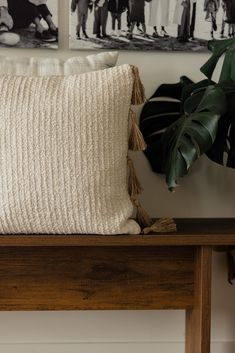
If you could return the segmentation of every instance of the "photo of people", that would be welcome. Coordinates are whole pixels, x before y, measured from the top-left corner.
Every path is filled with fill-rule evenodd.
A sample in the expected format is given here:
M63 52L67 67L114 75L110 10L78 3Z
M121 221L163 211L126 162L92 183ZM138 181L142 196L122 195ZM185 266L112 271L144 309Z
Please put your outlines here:
M0 46L3 47L8 46L23 48L45 48L58 49L58 0L0 0Z
M190 51L199 52L207 50L207 42L211 39L230 38L235 36L235 0L70 0L70 49L87 49L146 50L183 51Z

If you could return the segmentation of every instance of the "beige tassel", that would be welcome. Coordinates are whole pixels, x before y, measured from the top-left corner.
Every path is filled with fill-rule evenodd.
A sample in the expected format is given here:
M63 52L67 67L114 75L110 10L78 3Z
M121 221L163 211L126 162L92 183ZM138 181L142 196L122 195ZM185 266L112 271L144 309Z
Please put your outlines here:
M127 162L129 170L128 177L128 190L129 194L132 198L140 194L143 190L137 177L135 169L133 162L130 158L127 158Z
M166 233L175 232L177 231L177 227L175 221L171 218L165 218L158 220L153 224L149 227L143 229L143 233L145 234L154 233Z
M147 213L140 203L136 198L131 198L133 204L136 208L136 220L138 224L139 224L141 228L148 227L150 226L152 222Z
M129 149L135 151L142 151L146 149L147 147L142 134L139 128L136 119L136 115L135 113L131 108L129 114L130 114L131 128L129 139Z
M145 90L143 85L140 79L138 67L134 66L131 65L133 76L133 88L132 97L131 101L132 105L138 105L142 104L146 102Z

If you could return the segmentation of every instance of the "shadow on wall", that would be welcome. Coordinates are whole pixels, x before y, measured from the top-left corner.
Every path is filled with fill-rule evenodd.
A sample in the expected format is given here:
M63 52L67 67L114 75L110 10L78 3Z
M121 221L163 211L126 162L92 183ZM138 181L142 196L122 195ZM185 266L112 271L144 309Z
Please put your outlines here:
M223 353L234 353L235 349L235 344L233 343L227 343L225 347L225 349Z

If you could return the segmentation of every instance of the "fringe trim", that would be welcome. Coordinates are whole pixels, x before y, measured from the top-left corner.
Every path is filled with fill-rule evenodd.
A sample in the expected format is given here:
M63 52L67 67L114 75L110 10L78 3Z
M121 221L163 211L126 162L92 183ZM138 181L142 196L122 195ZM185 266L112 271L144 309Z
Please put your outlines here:
M131 125L131 129L129 139L129 150L138 151L144 151L147 147L142 134L137 123L136 115L134 111L130 108L129 114Z
M128 156L127 158L127 163L129 168L128 181L128 190L132 203L136 209L136 220L138 224L139 224L141 228L148 227L151 225L151 220L148 215L147 213L140 203L137 197L142 192L142 188L138 179L136 173L133 162Z
M155 222L151 219L146 211L142 206L138 199L138 195L142 192L142 188L138 179L136 173L133 162L128 156L127 158L127 162L129 170L128 179L128 190L132 203L136 209L136 222L140 225L143 234L156 233L167 233L176 232L177 230L176 224L172 218L165 218L158 220Z
M227 257L228 273L228 281L231 285L233 284L233 280L235 280L235 260L231 252L229 250L227 253Z
M155 233L168 233L177 232L177 227L175 221L171 218L165 218L158 220L149 227L144 228L143 231L144 234Z
M141 204L137 198L131 198L133 204L136 208L136 220L139 225L140 225L141 229L145 228L146 227L150 227L151 223L152 223L150 218L148 214L144 208L143 208Z
M132 72L133 76L133 88L132 97L131 101L132 105L138 105L142 104L146 102L146 98L145 91L144 87L141 81L138 68L135 66L131 65Z
M128 176L128 189L129 195L133 198L140 194L143 190L137 176L133 161L128 157L127 160L128 167L129 171Z

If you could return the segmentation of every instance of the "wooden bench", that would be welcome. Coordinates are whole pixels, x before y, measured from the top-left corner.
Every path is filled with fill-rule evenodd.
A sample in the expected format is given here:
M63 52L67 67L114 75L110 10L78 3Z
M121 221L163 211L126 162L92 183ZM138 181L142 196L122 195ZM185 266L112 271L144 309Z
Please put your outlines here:
M213 220L205 219L203 220L177 220L178 230L176 234L133 236L52 235L8 235L0 236L0 311L14 310L96 310L113 309L117 310L130 309L186 309L186 353L210 353L211 281L212 251L214 246L220 247L230 245L235 245L235 219L221 219Z

